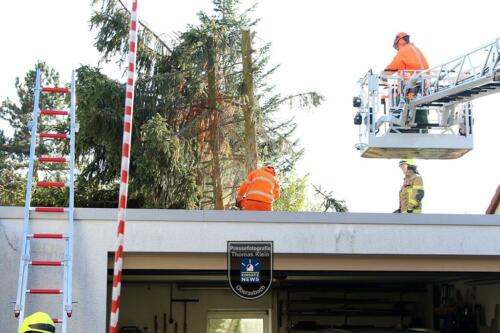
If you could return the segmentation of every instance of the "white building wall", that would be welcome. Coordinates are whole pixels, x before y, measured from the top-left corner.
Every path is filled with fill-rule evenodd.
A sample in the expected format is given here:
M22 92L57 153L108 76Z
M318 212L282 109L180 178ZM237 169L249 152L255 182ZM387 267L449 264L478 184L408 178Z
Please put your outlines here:
M227 240L273 240L276 253L384 255L472 255L495 256L500 254L500 215L440 215L305 213L188 211L162 210L129 210L125 241L125 251L167 253L174 252L197 253L225 253ZM69 328L70 333L106 332L107 255L115 250L116 220L116 209L76 209L75 223L73 295L77 302ZM22 230L22 208L0 207L0 326L6 332L15 332L17 325L10 302L15 300L16 294ZM57 216L45 213L32 215L32 224L34 232L58 232L65 220ZM56 259L58 248L55 240L40 240L32 247L41 259ZM40 288L57 288L59 282L49 278L54 275L35 272L32 276L37 281L30 281ZM42 295L29 296L30 304L34 304L28 311L48 308L50 296ZM51 258L44 257L47 253L52 253Z

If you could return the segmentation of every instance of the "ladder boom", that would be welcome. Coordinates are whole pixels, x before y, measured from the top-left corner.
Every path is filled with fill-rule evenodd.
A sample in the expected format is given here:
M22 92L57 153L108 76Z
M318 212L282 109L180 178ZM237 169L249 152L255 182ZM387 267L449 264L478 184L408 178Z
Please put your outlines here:
M404 158L449 159L461 157L473 148L473 133L472 100L500 92L500 38L476 48L435 67L422 70L402 70L389 75L383 73L377 74L370 70L359 82L361 89L359 95L354 98L353 104L358 110L353 124L359 125L359 141L355 146L361 153L361 157L378 158Z
M461 103L469 101L497 92L500 88L500 39L497 39L492 42L472 50L447 62L423 72L414 75L417 79L422 81L424 88L421 95L410 101L410 108L421 106L443 106Z

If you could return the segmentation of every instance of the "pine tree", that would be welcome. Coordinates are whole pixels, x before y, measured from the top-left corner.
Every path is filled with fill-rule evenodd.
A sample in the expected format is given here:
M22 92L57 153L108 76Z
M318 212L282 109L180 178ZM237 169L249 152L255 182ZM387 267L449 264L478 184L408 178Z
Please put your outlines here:
M8 99L2 102L0 109L0 118L6 120L13 131L12 137L6 137L2 131L0 135L0 186L4 195L0 196L1 205L23 205L26 186L26 178L29 155L33 110L36 69L41 70L42 86L60 86L58 73L43 62L38 62L33 70L28 71L23 80L17 78L15 84L20 105ZM32 204L41 206L64 202L68 196L64 189L56 188L33 188ZM34 181L48 178L53 181L65 181L66 179L60 169L44 165L35 165ZM40 141L35 152L37 156L53 154L60 151L68 152L67 143L52 140ZM67 124L54 116L47 116L44 122L38 123L38 132L67 132ZM60 109L65 103L65 97L57 94L40 94L40 108L45 109Z
M246 104L242 71L241 32L243 27L255 30L258 20L250 18L253 8L241 12L237 0L214 0L214 15L200 12L198 24L189 26L169 45L154 32L142 24L139 33L136 87L129 186L129 207L179 208L184 209L203 208L220 208L229 208L234 198L234 193L246 175L243 110ZM120 164L125 85L104 75L98 67L82 66L77 71L77 121L81 124L76 139L77 174L75 203L81 207L116 207ZM274 92L274 87L268 84L270 76L279 68L269 66L270 43L254 50L252 66L255 96L254 110L258 155L262 164L274 164L285 184L281 210L297 210L302 206L305 194L305 179L294 179L295 163L303 153L293 135L296 125L293 119L277 122L273 116L284 104L291 103L291 108L317 106L323 97L314 92L282 97ZM8 121L15 133L10 139L0 132L0 188L12 191L15 195L0 197L1 204L22 204L24 199L26 169L29 149L29 133L28 126L33 108L33 95L35 71L29 71L23 82L16 80L20 105L7 99L1 106L0 117ZM102 54L104 61L123 60L127 52L129 14L119 0L95 0L94 4L102 4L91 16L91 27L97 32L95 45ZM67 193L60 189L43 188L34 190L33 198L35 205L66 205ZM44 86L60 86L58 73L42 62L35 66L43 70ZM57 108L67 102L53 94L44 96L41 104L48 108ZM67 146L50 143L41 146L37 153L45 155L60 149L67 152ZM43 130L65 131L65 125L53 118ZM45 174L55 180L65 180L64 175L57 171Z
M214 186L222 186L224 203L227 208L233 198L235 190L245 175L243 133L243 108L244 102L241 51L241 28L246 27L255 28L258 21L250 17L253 8L240 13L238 0L214 0L214 16L203 12L198 13L199 24L188 26L187 30L179 34L175 44L170 47L153 32L144 25L139 31L138 59L137 64L138 77L135 111L139 118L148 118L157 113L161 114L172 131L178 137L188 141L195 139L197 151L196 183L202 197L198 208L213 208L216 201ZM289 97L283 97L273 92L274 87L267 84L268 80L278 67L268 67L270 45L266 44L257 50L253 67L256 96L259 106L255 111L259 154L262 163L274 163L282 174L293 171L295 163L302 153L297 140L292 139L296 124L291 120L280 122L275 121L272 116L282 105L293 99L300 99L304 105L317 106L323 98L315 92ZM97 30L96 47L102 52L104 61L111 61L113 56L126 54L128 13L121 2L112 0L97 1L93 4L101 3L101 7L91 18L92 27ZM215 75L214 101L210 103L210 63L213 56Z

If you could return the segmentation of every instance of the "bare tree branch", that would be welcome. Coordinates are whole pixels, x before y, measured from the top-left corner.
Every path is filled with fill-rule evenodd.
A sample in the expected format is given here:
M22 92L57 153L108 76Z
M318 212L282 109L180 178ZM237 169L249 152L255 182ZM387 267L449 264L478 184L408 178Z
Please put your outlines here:
M323 201L322 206L323 207L325 212L326 212L331 209L335 209L336 212L347 212L348 210L345 204L345 201L333 198L333 191L326 191L322 190L321 186L317 186L313 184L312 185L316 193L317 194L323 197Z
M172 53L172 51L168 45L151 29L147 26L141 21L139 19L139 24L146 30L152 34L157 40L160 44L161 44L167 49L170 54ZM123 0L118 0L123 9L127 11L129 15L131 14L129 10L126 5L121 1Z

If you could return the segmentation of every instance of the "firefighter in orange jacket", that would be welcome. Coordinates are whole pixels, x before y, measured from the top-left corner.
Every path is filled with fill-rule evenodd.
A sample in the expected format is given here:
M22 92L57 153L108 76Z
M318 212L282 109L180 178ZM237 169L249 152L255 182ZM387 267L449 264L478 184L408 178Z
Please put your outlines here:
M430 68L427 61L421 50L416 47L413 43L410 43L410 36L403 32L399 32L396 36L393 43L393 48L398 51L392 62L388 65L384 71L384 74L389 75L396 71L405 70L422 70Z
M241 185L236 199L236 203L242 210L265 211L273 211L273 201L279 199L279 183L276 177L276 173L273 166L265 166L265 167L251 171L245 180Z
M389 65L384 70L383 74L390 75L395 72L408 70L409 71L415 71L424 70L429 68L427 61L421 50L412 43L410 43L410 37L407 33L401 32L396 35L393 44L393 48L397 50L397 54ZM427 109L417 109L416 112L415 122L418 124L428 124L428 113ZM403 73L403 80L406 81L415 72ZM411 91L411 94L407 96L411 99L415 95L415 91Z

